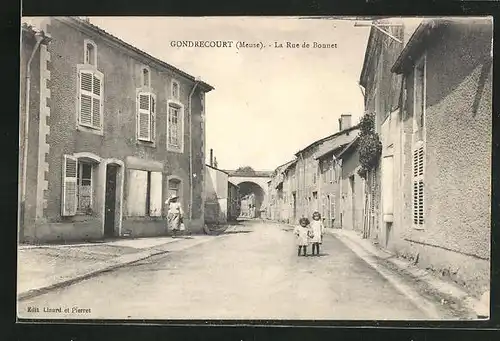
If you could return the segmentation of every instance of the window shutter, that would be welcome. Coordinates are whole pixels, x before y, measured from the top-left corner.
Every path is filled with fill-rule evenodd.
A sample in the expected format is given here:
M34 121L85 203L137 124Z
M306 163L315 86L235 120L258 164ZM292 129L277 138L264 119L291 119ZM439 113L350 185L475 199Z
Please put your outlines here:
M150 200L150 209L149 216L156 217L161 216L162 210L162 190L163 186L162 179L162 172L151 172Z
M138 124L138 139L149 141L150 139L150 95L148 94L141 93L139 96Z
M155 141L156 135L156 103L155 96L153 95L151 95L151 137L151 141Z
M146 215L146 207L147 185L148 172L146 171L131 169L129 172L128 184L127 207L128 216L137 216L141 217Z
M93 95L92 112L92 126L96 128L101 128L102 120L101 121L102 105L102 86L103 88L102 80L99 75L93 74L93 91L94 97Z
M61 202L62 206L62 216L73 216L76 214L77 206L77 159L72 156L66 155L64 156L62 173L63 175L62 198Z
M413 152L413 219L414 225L419 227L423 227L424 221L424 158L424 147L421 143Z
M80 117L79 115L80 124L85 125L92 126L92 103L93 73L81 71L80 74Z

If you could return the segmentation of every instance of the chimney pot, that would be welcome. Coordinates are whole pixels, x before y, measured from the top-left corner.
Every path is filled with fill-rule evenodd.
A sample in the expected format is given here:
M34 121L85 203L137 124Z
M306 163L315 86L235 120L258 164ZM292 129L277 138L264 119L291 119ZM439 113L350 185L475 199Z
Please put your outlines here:
M352 115L348 114L342 114L340 119L339 120L339 131L342 131L351 128L351 121Z

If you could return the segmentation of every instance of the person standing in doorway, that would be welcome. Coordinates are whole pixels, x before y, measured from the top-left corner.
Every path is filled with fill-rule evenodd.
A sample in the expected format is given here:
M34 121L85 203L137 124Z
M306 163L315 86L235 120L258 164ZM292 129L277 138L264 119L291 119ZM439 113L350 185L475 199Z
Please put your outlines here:
M312 255L316 255L319 256L320 246L321 245L324 232L324 226L321 220L321 216L319 212L315 211L312 216L310 240L310 241L312 245Z
M167 220L168 226L172 231L172 237L175 238L180 230L183 219L184 213L181 205L178 201L179 196L175 195L171 195L165 203L168 207Z

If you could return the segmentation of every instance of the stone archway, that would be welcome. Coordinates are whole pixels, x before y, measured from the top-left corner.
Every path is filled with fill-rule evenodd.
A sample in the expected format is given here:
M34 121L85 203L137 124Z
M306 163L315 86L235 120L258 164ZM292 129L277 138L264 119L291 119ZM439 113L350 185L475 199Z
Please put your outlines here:
M265 203L266 193L265 189L258 184L252 181L243 181L238 184L241 201L241 215L251 217L260 217L260 212L263 205Z

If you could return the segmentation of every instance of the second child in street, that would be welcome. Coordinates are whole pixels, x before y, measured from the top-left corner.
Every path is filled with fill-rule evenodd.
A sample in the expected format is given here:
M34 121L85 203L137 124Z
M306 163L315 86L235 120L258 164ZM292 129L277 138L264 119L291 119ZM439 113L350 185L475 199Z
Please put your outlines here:
M307 248L309 241L309 239L308 234L310 230L309 227L309 220L304 217L299 219L299 225L294 229L294 233L297 237L298 255L299 256L301 255L301 251L303 251L303 256L307 256Z
M320 244L322 243L322 239L324 234L324 226L321 220L321 216L319 212L315 211L312 216L312 220L311 224L310 229L312 233L311 234L310 241L312 245L312 255L316 255L319 256L320 248Z

